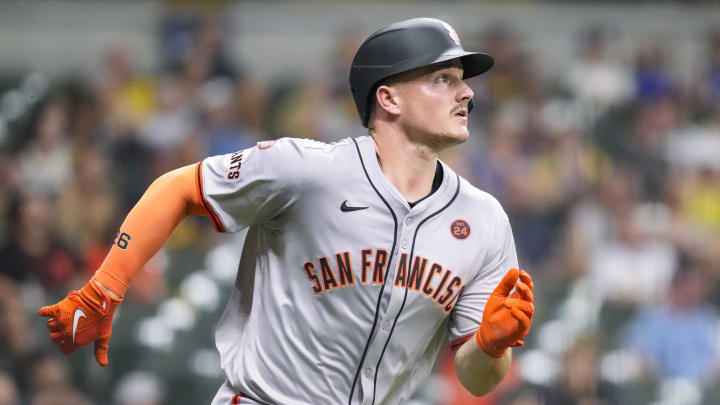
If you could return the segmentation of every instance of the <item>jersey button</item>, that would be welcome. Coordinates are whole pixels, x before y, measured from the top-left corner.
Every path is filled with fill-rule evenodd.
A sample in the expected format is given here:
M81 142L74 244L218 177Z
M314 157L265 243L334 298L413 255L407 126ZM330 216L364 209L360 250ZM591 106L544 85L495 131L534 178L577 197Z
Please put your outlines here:
M367 378L371 378L373 375L373 370L371 368L367 368L365 371L365 375Z
M390 321L387 321L387 320L383 322L382 327L385 330L389 329L390 325Z
M402 247L403 249L407 249L408 244L407 240L403 240L402 243Z
M412 223L412 219L410 218L406 218L406 225L411 225Z

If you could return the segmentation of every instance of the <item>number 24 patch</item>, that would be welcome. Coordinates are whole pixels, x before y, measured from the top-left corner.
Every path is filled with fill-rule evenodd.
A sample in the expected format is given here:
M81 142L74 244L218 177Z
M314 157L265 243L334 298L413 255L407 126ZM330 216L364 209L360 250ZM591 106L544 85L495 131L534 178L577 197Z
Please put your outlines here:
M453 237L457 239L463 240L467 238L470 234L471 230L469 224L464 220L459 219L452 222L450 227L450 231Z

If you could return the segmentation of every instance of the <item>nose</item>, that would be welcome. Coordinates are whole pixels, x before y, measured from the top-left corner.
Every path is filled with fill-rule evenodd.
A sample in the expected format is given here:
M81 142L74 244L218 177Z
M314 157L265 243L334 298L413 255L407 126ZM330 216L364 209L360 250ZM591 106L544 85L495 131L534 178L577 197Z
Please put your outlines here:
M460 99L460 101L465 101L469 102L473 98L474 94L473 90L470 87L465 81L462 81L461 88L459 93Z

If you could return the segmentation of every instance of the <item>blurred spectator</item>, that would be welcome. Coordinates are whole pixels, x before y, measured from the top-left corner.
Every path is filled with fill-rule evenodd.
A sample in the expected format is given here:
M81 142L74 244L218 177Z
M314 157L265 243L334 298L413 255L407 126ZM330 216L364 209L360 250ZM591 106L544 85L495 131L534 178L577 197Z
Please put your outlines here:
M19 284L5 275L0 273L0 344L0 360L8 359L13 360L21 357L29 352L35 339L29 326L29 321L23 304L22 295L22 290Z
M26 393L27 398L24 402L33 405L41 405L45 404L56 405L90 405L91 401L74 387L71 378L70 373L64 360L56 354L50 355L48 354L38 353L27 358L23 366L23 370L25 374L27 388Z
M550 392L550 399L547 403L555 405L612 405L618 403L617 395L613 386L601 379L600 374L600 365L598 349L592 340L580 339L567 352L565 358L565 365L559 381L552 388Z
M266 129L268 120L273 120L275 115L270 115L268 90L263 83L255 80L245 80L239 88L236 95L237 99L237 114L240 120L239 124L244 138L252 144L258 141L269 139L271 136Z
M4 371L0 371L0 405L20 405L20 400L19 391L17 386L14 380L11 375Z
M324 80L328 80L329 89L319 113L318 139L328 142L335 142L344 137L364 135L367 130L361 126L354 102L348 86L348 74L356 51L364 39L364 35L354 27L344 27L338 34L328 62L327 73Z
M51 99L40 110L30 142L18 158L20 167L23 191L56 195L64 189L70 181L71 174L71 143L67 136L67 130L68 118L65 104L60 98Z
M157 107L149 116L140 133L140 140L158 153L172 151L192 135L195 130L195 113L189 103L177 78L166 77L158 85Z
M647 100L610 111L599 119L594 128L594 136L600 148L605 152L618 164L629 168L638 175L642 186L642 193L641 198L656 201L661 200L666 192L666 184L668 172L668 164L666 148L667 140L682 126L683 114L677 99L673 97L663 97Z
M634 77L635 75L635 93L637 98L642 100L662 98L671 95L672 91L672 83L667 71L666 60L666 56L658 43L651 46L640 48L636 55Z
M39 281L49 291L65 290L72 286L72 282L80 266L79 261L74 253L64 245L57 235L53 221L56 212L53 203L47 197L40 195L31 195L27 196L18 196L12 204L8 214L9 218L11 237L0 250L0 273L19 283Z
M718 246L720 241L720 170L714 170L707 168L695 172L691 172L676 176L670 184L671 191L669 197L674 215L673 231L670 237L673 241L700 259L707 262L717 268L720 264L719 250Z
M7 212L10 208L14 192L19 189L21 182L21 174L16 160L12 157L0 154L0 245L4 244L9 236L9 219Z
M275 107L278 117L273 123L271 130L279 136L290 136L300 138L317 139L321 135L320 128L322 124L323 104L329 93L330 89L326 82L318 80L299 80L293 84L287 94L286 93Z
M200 82L204 82L211 79L218 78L225 78L237 81L239 76L236 70L237 65L231 61L225 48L226 32L226 28L219 14L206 16L199 22L198 29L195 35L193 46L188 59L185 61L186 65L186 74Z
M575 105L558 99L545 102L536 113L534 129L528 136L522 158L524 170L514 176L506 203L514 225L519 254L525 259L534 264L540 264L554 254L553 248L561 240L567 206L573 204L588 188L595 175L595 154L592 148L584 142L581 130L581 112Z
M566 270L571 274L582 275L586 272L593 249L597 248L603 241L608 240L615 231L612 217L630 209L630 204L637 192L637 187L631 174L618 168L609 168L595 185L591 192L579 199L570 209L568 214L569 218L566 233L566 241L565 252L567 266Z
M668 158L672 175L668 182L668 196L675 209L678 231L674 236L688 248L711 260L713 256L712 250L717 248L720 237L720 158L720 101L714 105L714 111L704 122L691 124L670 134L666 142L665 151ZM716 261L715 265L720 265L720 261Z
M706 80L706 86L700 90L705 93L704 95L711 104L716 104L720 103L720 30L713 30L707 36L706 45L707 49Z
M60 388L56 390L41 390L35 395L33 401L29 404L34 405L90 405L93 403L78 391L66 388Z
M148 117L156 102L156 91L154 81L150 76L139 74L130 48L117 44L112 47L105 57L102 75L97 86L101 110L110 135L114 137L126 137L134 133Z
M499 403L505 405L547 405L553 403L549 401L549 394L547 388L542 386L531 384L523 384L503 394Z
M161 67L166 70L171 71L179 71L184 63L189 54L193 41L194 32L196 32L198 23L196 15L191 10L181 7L172 7L172 2L169 2L170 7L165 15L159 25L159 55L161 59Z
M715 281L705 273L688 257L683 257L678 271L672 281L668 300L639 313L630 325L626 343L629 348L643 357L650 373L662 378L685 378L704 383L715 377L720 365L718 359L717 344L719 337L720 318L716 309L704 302Z
M487 124L487 130L476 156L467 158L472 166L472 178L480 188L490 193L501 201L505 201L510 195L510 182L517 176L524 164L520 151L520 134L522 126L519 114L512 106L507 105L493 114Z
M495 23L482 33L482 44L480 48L494 58L493 73L486 78L489 95L489 101L494 104L501 104L515 100L540 96L539 80L537 68L533 66L532 56L520 49L519 35L508 23Z
M154 178L151 169L154 157L152 151L133 137L128 137L115 140L109 152L112 164L110 172L110 178L118 194L118 200L117 204L118 210L116 214L122 218L123 214L128 212L140 198L147 187Z
M716 158L720 153L720 103L718 103L716 116L704 125L691 124L670 133L664 146L664 150L672 170L679 174L694 177L697 172L706 170L713 171L720 171L720 160Z
M340 25L335 34L335 39L328 51L328 57L326 61L327 79L329 81L331 89L331 97L336 98L345 98L349 97L352 102L352 96L349 91L348 76L352 63L356 51L365 39L365 33L362 27L353 23Z
M226 154L252 146L261 139L259 134L253 131L252 127L246 127L242 125L243 118L248 117L256 107L255 103L262 103L261 94L248 95L242 107L236 96L244 96L241 92L236 90L232 82L228 79L221 78L209 81L204 85L201 92L204 115L204 130L208 137L208 154L213 155ZM249 86L240 91L253 91ZM249 110L243 114L243 107Z
M634 93L632 78L628 69L619 62L611 59L607 53L607 42L608 32L606 28L600 27L592 27L581 34L579 46L579 59L571 64L565 77L567 85L574 97L583 104L591 117L596 117L607 108L621 103L629 99Z
M95 89L99 103L99 116L95 124L101 132L99 142L94 146L100 148L112 162L108 177L118 194L118 208L120 212L126 212L133 206L152 179L150 170L152 155L152 150L138 139L140 130L146 125L147 121L157 106L158 91L156 82L159 78L139 72L130 47L118 44L112 46L105 56L103 68Z
M233 62L227 52L226 46L227 30L226 22L222 18L222 2L168 2L169 8L160 26L160 45L163 68L171 72L179 72L185 70L186 74L198 83L214 78L222 77L235 80L239 79L237 64Z
M143 305L157 304L167 293L167 263L162 254L157 254L152 258L137 272L135 277L138 281L130 286L124 298L124 302L131 302ZM173 237L176 238L178 233L177 231ZM182 232L181 228L178 229Z
M682 114L676 99L669 97L665 97L640 104L638 112L630 130L628 139L623 142L625 146L620 148L619 154L615 156L619 162L634 168L640 175L642 182L644 194L648 199L659 200L666 192L665 185L667 173L667 163L665 151L666 140L673 131L677 130Z
M141 371L134 371L122 377L118 383L115 392L115 403L118 405L160 405L164 403L165 399L164 388L162 383L157 376L149 372Z
M152 158L150 162L149 179L152 180L171 170L200 160L207 155L207 147L201 135L202 131L199 119L200 113L197 103L201 100L199 89L188 90L188 85L183 77L166 77L158 85L158 102L157 107L151 114L141 129L139 135L139 141L152 151Z
M664 298L675 269L676 252L674 247L663 239L655 238L648 227L653 226L644 221L638 206L633 205L629 211L620 212L612 219L614 231L609 239L602 240L592 249L588 270L593 291L601 297L617 303L632 306L637 304L648 305L658 303Z
M96 89L90 87L86 80L75 79L66 86L66 90L68 99L68 130L72 137L75 150L96 145L105 145L107 140L101 126L103 117Z
M116 198L109 179L108 160L97 150L89 147L77 152L74 158L74 181L61 195L58 202L58 224L65 241L76 251L82 255L88 272L92 272L99 267L107 252L109 244L114 235L113 231L119 226L119 220L116 216Z
M30 357L26 369L28 373L29 383L32 392L37 392L46 389L55 389L67 386L70 382L69 371L65 363L65 359L56 354L37 353Z

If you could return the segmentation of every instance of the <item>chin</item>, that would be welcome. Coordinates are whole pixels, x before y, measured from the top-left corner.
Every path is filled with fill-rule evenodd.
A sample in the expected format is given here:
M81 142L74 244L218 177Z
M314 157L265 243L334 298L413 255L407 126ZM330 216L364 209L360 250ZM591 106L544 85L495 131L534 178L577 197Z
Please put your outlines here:
M439 132L435 133L432 137L431 146L436 150L440 151L464 142L468 139L469 135L467 128L461 128L463 129L458 129Z
M457 143L461 143L466 141L469 137L469 133L468 129L466 125L460 125L447 132L447 137L451 138Z
M459 143L467 141L467 140L469 137L469 132L466 126L463 126L462 129L457 132L456 137L459 141Z
M410 138L415 141L426 145L438 152L458 144L465 142L469 136L469 132L466 125L460 124L456 122L449 122L445 125L432 127L423 127L421 126L415 127L408 131Z

